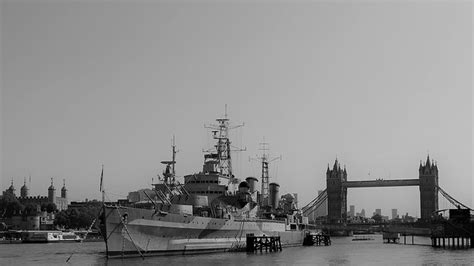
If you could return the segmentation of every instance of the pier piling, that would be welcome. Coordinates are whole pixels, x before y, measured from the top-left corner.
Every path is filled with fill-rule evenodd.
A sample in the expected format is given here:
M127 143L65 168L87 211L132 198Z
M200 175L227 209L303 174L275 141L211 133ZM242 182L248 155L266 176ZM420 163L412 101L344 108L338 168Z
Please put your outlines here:
M265 251L266 252L272 252L281 251L282 249L281 243L280 236L256 236L252 234L247 234L246 239L247 246L246 247L246 251L249 252L253 252L251 253L258 251L263 252L264 249Z
M323 246L321 245L327 246L331 245L331 240L329 235L325 234L315 234L307 233L303 241L303 245L306 246L313 246L311 245Z

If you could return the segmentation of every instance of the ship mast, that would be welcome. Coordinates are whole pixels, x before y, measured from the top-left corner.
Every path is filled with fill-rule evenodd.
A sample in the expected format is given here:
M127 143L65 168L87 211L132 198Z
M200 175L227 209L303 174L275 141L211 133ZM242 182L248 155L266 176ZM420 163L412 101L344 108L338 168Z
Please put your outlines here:
M172 176L172 183L176 182L175 181L175 172L176 156L176 152L177 154L175 142L175 137L173 134L172 145Z
M171 185L175 183L175 174L176 154L177 152L175 142L175 137L173 134L172 145L172 160L170 161L161 161L161 163L166 165L166 168L163 174L164 178L164 183L167 185Z
M261 157L256 158L261 162L262 169L261 170L261 181L262 185L261 190L261 198L260 202L261 206L265 206L269 205L269 163L278 159L281 159L281 155L278 157L270 158L268 151L269 151L269 143L265 142L265 138L263 138L263 142L258 144L262 147L258 150L262 150L262 154Z
M246 149L242 149L238 148L233 150L231 149L236 147L231 146L231 142L229 138L229 131L236 128L244 126L244 124L234 126L230 126L230 125L227 113L227 105L225 105L225 113L224 118L219 118L215 120L219 123L217 124L212 124L204 127L207 128L212 129L213 135L213 139L217 140L217 144L215 145L216 153L215 155L218 162L219 173L225 177L229 178L229 183L234 181L234 177L232 169L231 151L245 151ZM212 152L208 150L204 152Z

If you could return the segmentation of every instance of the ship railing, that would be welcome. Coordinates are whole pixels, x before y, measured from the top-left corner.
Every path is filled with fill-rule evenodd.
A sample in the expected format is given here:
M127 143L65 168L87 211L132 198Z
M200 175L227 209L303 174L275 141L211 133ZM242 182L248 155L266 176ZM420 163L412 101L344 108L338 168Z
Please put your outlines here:
M239 222L269 222L278 223L282 224L286 222L282 220L263 219L259 218L250 218L248 219L234 219L234 221Z

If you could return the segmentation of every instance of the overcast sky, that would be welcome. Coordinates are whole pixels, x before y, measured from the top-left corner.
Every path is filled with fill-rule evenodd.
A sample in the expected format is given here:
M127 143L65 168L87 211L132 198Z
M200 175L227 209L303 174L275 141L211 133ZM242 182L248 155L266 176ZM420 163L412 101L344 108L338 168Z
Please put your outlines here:
M336 157L347 168L349 180L418 178L418 165L428 154L438 163L440 187L459 200L473 207L473 179L472 6L468 1L369 2L355 1L317 2L226 1L227 3L196 1L65 1L2 1L1 8L1 157L1 190L8 188L12 177L18 193L25 177L31 176L30 195L46 195L51 176L58 190L65 178L71 200L100 198L99 178L103 163L106 192L111 199L123 198L130 191L150 186L151 179L164 169L159 161L171 158L171 138L175 135L178 149L176 170L179 176L201 171L204 150L212 146L209 133L203 126L224 115L225 103L232 123L246 125L232 133L233 145L248 149L234 155L234 171L237 177L260 176L259 163L248 160L257 156L263 138L270 144L270 156L282 156L282 160L273 162L270 169L271 181L280 183L282 192L299 193L300 205L307 203L326 187L325 174L328 163L332 166ZM353 189L349 190L348 203L371 214L375 208L382 208L383 215L389 215L391 207L419 216L419 187ZM440 208L450 207L442 198Z

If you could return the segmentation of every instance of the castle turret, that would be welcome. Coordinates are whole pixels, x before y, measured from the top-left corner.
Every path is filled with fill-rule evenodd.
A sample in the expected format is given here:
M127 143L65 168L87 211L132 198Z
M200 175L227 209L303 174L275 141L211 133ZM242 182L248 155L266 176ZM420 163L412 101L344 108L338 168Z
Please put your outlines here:
M56 201L55 189L53 183L53 178L51 178L51 184L49 188L48 189L48 201L51 203L55 203Z
M28 189L26 185L26 177L24 180L24 184L21 188L20 193L21 197L24 198L28 197Z
M67 190L65 186L65 179L63 179L63 186L61 190L61 198L67 198Z
M6 192L13 196L15 196L15 189L13 183L13 178L11 181L11 186L8 188Z

